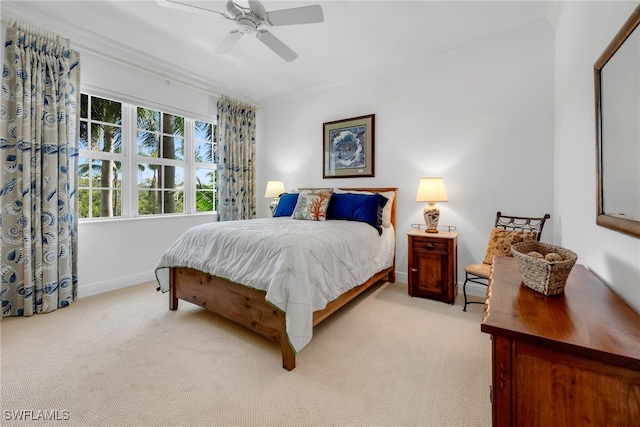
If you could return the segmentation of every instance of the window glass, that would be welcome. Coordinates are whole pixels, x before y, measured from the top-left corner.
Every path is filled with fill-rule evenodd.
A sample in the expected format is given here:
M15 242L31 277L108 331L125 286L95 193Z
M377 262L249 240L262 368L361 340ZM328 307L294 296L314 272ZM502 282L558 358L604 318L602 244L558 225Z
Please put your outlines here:
M80 141L80 149L85 149L108 152L120 152L121 148L122 134L122 103L95 97L90 97L83 94L81 98Z
M195 121L195 161L203 163L214 163L214 154L216 146L213 139L213 132L215 127L210 123L199 121Z
M81 94L81 108L79 146L80 151L79 168L79 209L81 218L106 217L117 217L122 216L122 112L122 103L97 97Z
M216 163L215 124L184 117L141 106L137 106L86 94L81 94L79 190L80 218L129 217L144 215L209 212L215 212ZM185 205L185 200L190 200L190 206ZM189 153L184 149L190 146Z
M180 167L170 166L162 166L151 164L139 164L138 183L138 215L162 214L177 213L184 213L184 169Z
M122 215L122 163L117 161L98 160L89 158L79 158L79 182L78 199L80 218L102 217L118 217Z
M217 128L216 125L207 122L199 121L195 121L194 136L194 152L196 165L197 165L195 177L196 199L196 212L203 212L214 211L217 209L215 188L216 178L216 164L217 146L215 137Z
M138 128L137 141L138 154L144 156L157 158L174 159L184 160L184 118L182 117L153 110L137 107L137 124Z
M207 212L216 210L215 199L215 182L216 170L199 168L196 171L196 180L195 184L196 192L196 212Z

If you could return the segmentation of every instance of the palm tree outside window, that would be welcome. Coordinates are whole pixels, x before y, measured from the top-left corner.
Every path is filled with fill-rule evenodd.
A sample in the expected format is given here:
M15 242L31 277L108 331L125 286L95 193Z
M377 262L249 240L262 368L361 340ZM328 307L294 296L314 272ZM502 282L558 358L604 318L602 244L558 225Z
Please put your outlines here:
M81 94L81 110L79 150L89 150L89 155L81 157L79 163L79 209L81 218L104 217L117 217L122 216L122 103L97 97L91 97Z
M209 122L197 120L152 109L84 94L82 98L80 169L80 218L126 217L207 212L215 212L216 172L215 156L216 148L216 125Z

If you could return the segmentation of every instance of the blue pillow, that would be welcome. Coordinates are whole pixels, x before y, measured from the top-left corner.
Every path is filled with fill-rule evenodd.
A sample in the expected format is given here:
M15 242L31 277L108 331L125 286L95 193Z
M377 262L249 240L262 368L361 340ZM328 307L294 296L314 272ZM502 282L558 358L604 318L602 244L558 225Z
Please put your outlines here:
M274 217L290 216L292 215L297 202L298 197L299 193L285 193L280 195L277 207L273 216Z
M378 230L379 234L382 234L382 212L384 207L389 200L380 194L333 193L327 211L327 219L359 221L367 223Z

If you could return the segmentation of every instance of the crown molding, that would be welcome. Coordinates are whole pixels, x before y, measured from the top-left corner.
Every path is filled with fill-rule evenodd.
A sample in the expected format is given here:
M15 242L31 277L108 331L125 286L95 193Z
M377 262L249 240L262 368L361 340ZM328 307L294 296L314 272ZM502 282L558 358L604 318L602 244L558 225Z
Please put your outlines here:
M361 79L363 76L376 73L400 66L409 67L416 61L431 60L433 61L445 57L455 55L467 50L477 48L489 42L508 41L519 35L524 35L534 31L538 31L539 27L545 26L550 27L550 21L546 18L542 18L537 20L466 40L462 42L436 49L421 55L402 58L373 67L361 70L333 79L290 91L263 98L257 100L257 105L262 106L274 102L311 94L329 89L346 83L355 79Z
M558 23L564 6L565 0L559 0L553 2L551 7L547 18L553 27L556 28Z

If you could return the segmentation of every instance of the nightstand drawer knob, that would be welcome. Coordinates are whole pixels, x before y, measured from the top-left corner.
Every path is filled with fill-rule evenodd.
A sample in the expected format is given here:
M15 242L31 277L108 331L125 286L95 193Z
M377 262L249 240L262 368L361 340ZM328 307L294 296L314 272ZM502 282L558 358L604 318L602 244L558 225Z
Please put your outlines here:
M425 245L430 248L434 248L437 246L433 243L429 242Z
M411 270L412 272L416 272L419 270L416 268L412 268Z

